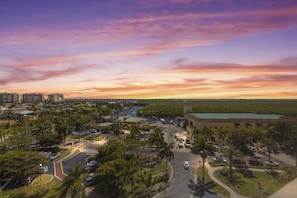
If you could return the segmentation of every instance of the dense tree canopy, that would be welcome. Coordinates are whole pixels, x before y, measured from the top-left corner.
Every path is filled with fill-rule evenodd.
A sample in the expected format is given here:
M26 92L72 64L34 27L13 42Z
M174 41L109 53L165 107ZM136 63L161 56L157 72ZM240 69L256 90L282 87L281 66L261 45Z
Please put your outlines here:
M47 164L48 161L46 157L35 152L23 151L17 150L15 151L7 152L3 154L0 154L0 178L4 179L5 178L23 178L26 176L33 174L39 173L39 164Z

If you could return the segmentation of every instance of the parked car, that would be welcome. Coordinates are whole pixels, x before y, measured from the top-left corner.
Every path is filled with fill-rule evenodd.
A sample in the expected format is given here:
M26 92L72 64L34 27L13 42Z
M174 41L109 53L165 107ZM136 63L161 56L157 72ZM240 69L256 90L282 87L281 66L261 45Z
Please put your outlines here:
M99 163L94 160L90 160L92 161L89 161L86 163L85 172L90 173L91 173L95 172L98 167L99 167Z
M178 147L181 148L183 148L183 143L178 143Z
M87 162L86 166L87 165L89 167L98 167L99 165L99 163L94 160Z
M186 139L185 143L184 144L185 148L191 148L191 144L189 139Z
M259 160L256 158L250 158L248 161L250 165L259 166L263 166L263 162Z
M184 140L180 137L177 138L178 146L179 148L183 148L184 146L183 141Z
M52 160L56 159L61 156L61 153L59 152L54 154L53 153L50 157L50 160Z
M219 157L215 157L212 159L216 162L220 162L227 163L228 162L225 158Z
M274 161L265 161L265 166L280 166L280 164L278 162Z
M214 149L214 151L218 152L219 150L220 152L220 147L216 145L213 145Z
M184 161L184 168L185 170L189 170L189 168L190 166L188 161Z
M90 134L91 139L92 138L95 138L101 135L101 133L99 132L94 133Z
M85 179L83 183L85 187L87 187L92 186L96 184L96 178L94 174L92 173L90 174L89 175L86 179Z
M4 190L8 189L10 184L12 181L12 179L3 179L1 182L1 189Z
M233 164L238 165L246 165L246 162L244 160L238 159L233 159Z
M5 190L12 189L16 188L22 185L21 179L19 178L15 179L3 179L1 182L1 190Z
M89 173L93 173L96 172L97 167L90 167L86 166L85 168L85 172Z
M208 156L215 156L215 153L211 151L205 150L204 149L204 153ZM202 152L202 151L201 150L201 152Z

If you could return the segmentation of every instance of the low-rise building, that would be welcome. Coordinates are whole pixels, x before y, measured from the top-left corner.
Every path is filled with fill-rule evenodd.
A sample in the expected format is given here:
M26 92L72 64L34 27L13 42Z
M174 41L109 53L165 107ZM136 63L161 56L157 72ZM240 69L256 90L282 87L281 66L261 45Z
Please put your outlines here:
M257 128L263 130L261 131L266 131L272 125L281 122L287 121L286 117L282 115L270 114L245 113L198 113L186 112L184 116L188 123L187 127L187 131L191 136L194 128L201 130L205 127L210 128L214 133L214 141L218 138L219 131L224 129L240 131L242 129L255 129Z

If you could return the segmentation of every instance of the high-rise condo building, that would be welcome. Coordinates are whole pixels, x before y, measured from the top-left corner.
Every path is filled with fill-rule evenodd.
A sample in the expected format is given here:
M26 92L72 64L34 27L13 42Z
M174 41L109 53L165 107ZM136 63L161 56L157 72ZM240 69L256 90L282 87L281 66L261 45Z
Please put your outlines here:
M19 102L19 95L15 93L0 93L0 103L14 103Z
M23 94L23 102L30 103L43 102L44 99L43 94Z
M64 97L63 94L49 94L48 96L48 100L51 102L60 102L64 101Z

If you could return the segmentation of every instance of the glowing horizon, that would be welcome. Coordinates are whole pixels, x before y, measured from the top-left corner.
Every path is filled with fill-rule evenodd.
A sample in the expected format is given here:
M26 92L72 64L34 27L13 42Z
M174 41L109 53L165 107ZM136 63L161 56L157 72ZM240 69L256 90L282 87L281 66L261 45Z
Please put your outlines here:
M199 98L216 99L224 98L268 99L297 99L297 2L289 0L278 1L264 0L260 2L256 0L247 1L241 0L153 0L93 1L89 0L43 1L32 0L3 2L0 8L2 15L0 22L0 92L6 92L22 94L29 93L41 93L45 95L56 93L62 93L66 99L77 98L114 98L133 99L162 98Z

